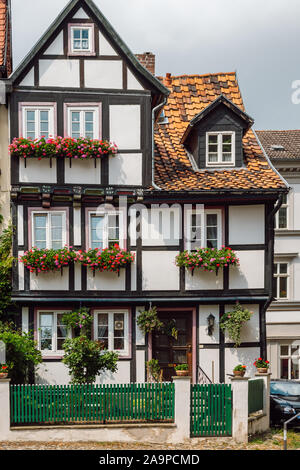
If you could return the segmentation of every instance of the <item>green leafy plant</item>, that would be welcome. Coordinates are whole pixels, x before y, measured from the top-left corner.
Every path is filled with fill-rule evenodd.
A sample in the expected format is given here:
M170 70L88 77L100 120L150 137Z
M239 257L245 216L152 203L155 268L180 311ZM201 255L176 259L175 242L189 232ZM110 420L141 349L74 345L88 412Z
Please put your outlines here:
M189 269L193 272L195 268L200 268L206 271L214 272L218 273L218 269L229 266L239 266L239 260L236 255L234 251L230 248L224 246L220 249L212 248L201 248L194 251L190 252L186 250L180 253L176 257L176 265L179 267L183 267Z
M20 263L21 261L28 270L32 273L37 274L41 272L46 272L59 270L67 266L72 263L75 258L75 252L70 249L71 248L65 247L57 250L53 249L41 249L34 247L23 254L20 258Z
M9 369L9 365L5 364L0 364L0 373L8 373Z
M267 368L268 370L269 366L269 362L268 360L264 360L261 358L257 358L259 359L256 359L253 365L257 368Z
M176 321L173 319L163 324L162 331L165 335L173 337L176 341L178 338L178 331L176 327Z
M137 318L137 323L139 327L144 334L150 333L155 330L158 331L162 329L164 325L163 324L158 317L157 310L158 309L154 306L148 310L142 311Z
M236 366L235 366L233 370L236 371L244 371L246 370L246 366L241 364L240 364Z
M62 319L62 323L68 327L69 329L73 329L81 335L86 334L90 336L93 321L93 317L90 313L89 308L83 307L79 309L71 312L65 312Z
M12 285L11 282L11 271L14 258L11 253L13 230L12 226L10 224L6 229L5 228L0 236L0 320L7 321L11 319L13 315L17 312L14 304L12 303L11 298ZM0 224L2 221L2 217L0 214Z
M151 359L151 360L146 362L146 365L148 374L148 378L152 378L157 382L161 382L162 380L162 370L159 365L159 363L157 359Z
M220 328L228 333L229 338L235 343L235 347L238 347L241 343L241 331L242 327L245 322L249 321L253 313L247 309L243 307L237 302L233 310L226 313L221 317L220 322Z
M125 268L127 265L131 264L134 260L134 254L130 252L124 250L120 248L118 244L115 244L112 248L98 249L93 249L85 251L79 250L76 254L76 261L84 265L89 267L93 270L106 271L116 272L119 273L121 268Z
M177 364L179 365L175 365L174 368L175 370L182 371L188 371L189 369L188 364Z
M35 368L42 362L42 357L41 352L37 349L37 344L34 340L31 333L26 333L19 330L11 323L0 323L0 339L5 343L6 349L6 360L8 368L8 376L11 380L13 384L31 383L31 378L33 377Z
M87 336L83 335L78 337L66 340L63 346L65 353L62 361L69 369L71 377L71 382L75 384L95 383L96 377L97 376L105 371L117 372L117 368L118 354L112 351L108 351L103 349L99 342L90 340Z

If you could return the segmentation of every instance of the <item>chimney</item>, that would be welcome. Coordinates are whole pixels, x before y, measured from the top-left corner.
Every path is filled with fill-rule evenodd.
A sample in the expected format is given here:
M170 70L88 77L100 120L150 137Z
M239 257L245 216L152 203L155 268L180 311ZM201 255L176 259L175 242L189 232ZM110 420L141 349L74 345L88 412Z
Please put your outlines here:
M164 79L164 85L167 86L171 86L172 84L172 82L171 73L166 73L166 77Z
M151 74L155 75L155 56L153 53L149 52L143 52L145 53L137 54L136 53L136 57L139 61Z

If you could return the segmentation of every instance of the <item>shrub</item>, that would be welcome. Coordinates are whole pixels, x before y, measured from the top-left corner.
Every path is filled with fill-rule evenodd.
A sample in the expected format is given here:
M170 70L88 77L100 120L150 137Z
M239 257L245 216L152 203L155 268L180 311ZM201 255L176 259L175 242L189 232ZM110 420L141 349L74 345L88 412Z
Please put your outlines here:
M241 330L244 323L250 320L251 316L254 313L243 307L237 302L233 310L224 314L220 320L220 327L223 331L227 331L228 334L231 340L233 340L236 348L241 344L240 334L241 336Z
M79 309L71 312L67 312L63 315L62 322L65 325L70 329L73 329L81 335L86 334L90 336L93 321L93 317L90 313L88 308L83 307Z

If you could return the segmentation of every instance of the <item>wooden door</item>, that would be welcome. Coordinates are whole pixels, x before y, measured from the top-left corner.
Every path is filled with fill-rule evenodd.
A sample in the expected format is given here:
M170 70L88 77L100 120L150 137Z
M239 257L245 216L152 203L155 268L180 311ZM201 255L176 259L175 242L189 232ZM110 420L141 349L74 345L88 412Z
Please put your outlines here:
M170 381L172 376L176 375L174 366L180 364L188 364L189 368L189 375L192 375L192 313L189 311L178 311L180 312L170 310L161 312L158 313L160 320L166 325L169 321L173 321L178 332L177 340L165 332L153 333L152 352L153 359L157 359L161 368L163 371L163 381Z

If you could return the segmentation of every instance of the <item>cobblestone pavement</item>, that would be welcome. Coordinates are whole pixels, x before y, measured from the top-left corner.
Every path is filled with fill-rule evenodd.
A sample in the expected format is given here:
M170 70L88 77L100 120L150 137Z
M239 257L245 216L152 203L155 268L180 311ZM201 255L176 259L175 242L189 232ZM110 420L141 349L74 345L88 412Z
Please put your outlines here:
M12 443L6 442L0 442L0 451L5 450L100 450L180 450L267 450L281 450L283 446L283 440L282 435L276 435L272 434L262 439L257 439L247 444L236 444L231 438L199 439L193 439L187 443L177 445L165 444L135 443L124 443L116 442L112 443L94 442L43 442L39 443L33 442L16 442ZM292 446L295 450L295 445ZM298 448L300 449L300 444Z

